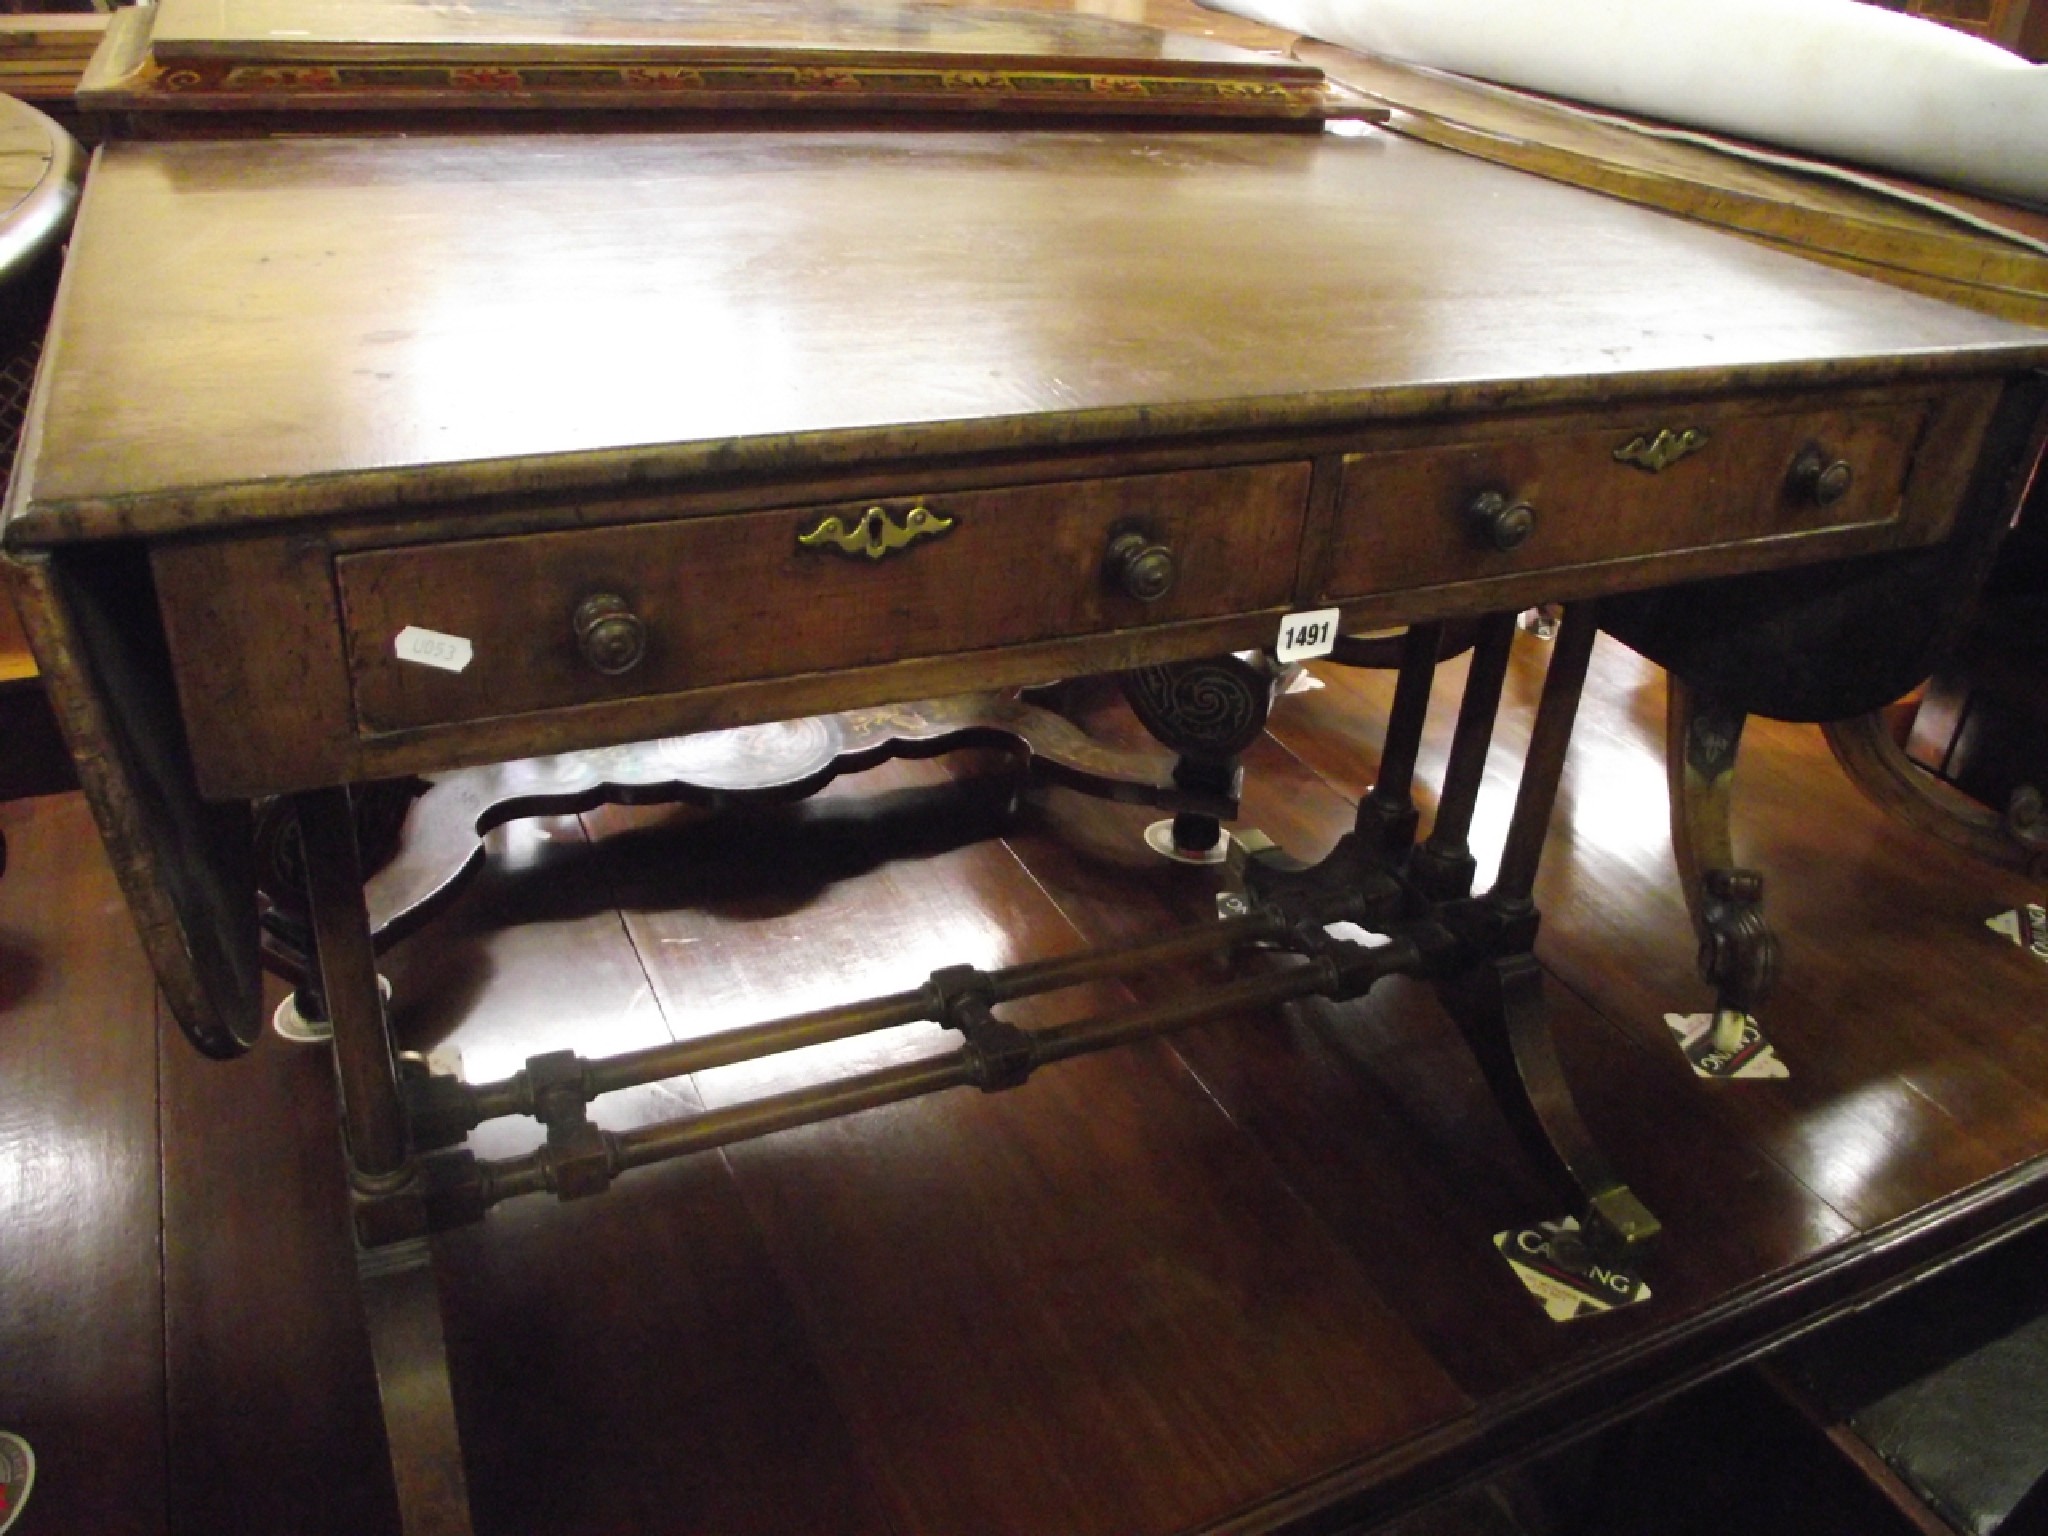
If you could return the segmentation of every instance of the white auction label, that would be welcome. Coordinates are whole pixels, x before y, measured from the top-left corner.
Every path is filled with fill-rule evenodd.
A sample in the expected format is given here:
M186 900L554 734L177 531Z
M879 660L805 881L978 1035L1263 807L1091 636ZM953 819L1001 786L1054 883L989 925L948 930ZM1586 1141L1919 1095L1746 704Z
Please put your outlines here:
M394 651L398 659L452 672L462 672L470 663L473 656L472 642L465 638L449 635L415 626L407 626L394 639Z
M1280 621L1275 659L1282 664L1311 659L1329 654L1335 647L1338 635L1339 609L1327 609L1288 614Z

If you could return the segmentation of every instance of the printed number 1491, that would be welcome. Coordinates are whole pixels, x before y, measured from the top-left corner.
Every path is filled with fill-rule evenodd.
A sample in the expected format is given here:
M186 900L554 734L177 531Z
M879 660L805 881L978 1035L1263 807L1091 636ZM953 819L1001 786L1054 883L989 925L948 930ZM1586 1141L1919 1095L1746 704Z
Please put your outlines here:
M1306 623L1288 625L1282 632L1282 646L1290 650L1324 649L1333 637L1334 623L1327 619Z
M1278 639L1275 649L1276 659L1283 664L1329 654L1335 648L1340 610L1329 609L1287 614L1280 621Z

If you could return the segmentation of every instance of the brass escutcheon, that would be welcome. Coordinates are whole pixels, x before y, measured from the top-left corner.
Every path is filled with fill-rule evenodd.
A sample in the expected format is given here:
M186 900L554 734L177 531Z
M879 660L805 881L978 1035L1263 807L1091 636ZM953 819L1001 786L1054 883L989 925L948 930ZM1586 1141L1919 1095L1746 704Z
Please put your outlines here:
M1639 435L1612 454L1616 460L1653 473L1660 472L1674 463L1705 447L1710 437L1703 429L1687 428L1677 431L1666 428L1658 431L1653 438Z
M956 519L940 515L920 504L904 514L902 523L896 523L882 506L870 506L850 527L837 515L826 516L810 533L799 535L797 541L802 547L831 549L850 557L864 556L873 561L899 551L921 539L941 536L955 526Z

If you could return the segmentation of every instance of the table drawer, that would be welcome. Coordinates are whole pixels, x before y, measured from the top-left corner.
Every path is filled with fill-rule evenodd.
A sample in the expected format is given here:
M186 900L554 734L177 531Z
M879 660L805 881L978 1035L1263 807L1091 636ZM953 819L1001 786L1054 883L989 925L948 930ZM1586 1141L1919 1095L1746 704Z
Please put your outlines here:
M1307 463L1281 463L1022 486L370 551L335 559L359 731L373 733L511 715L590 702L867 665L1286 605L1311 475ZM1135 532L1129 553L1171 550L1172 586L1148 602L1130 594L1107 558L1114 540ZM399 641L406 630L468 642L470 660L459 671L399 655L450 649L435 639ZM1160 557L1149 553L1136 575L1157 576Z
M1917 400L1861 410L1724 415L1696 411L1609 428L1537 433L1452 445L1350 455L1345 462L1339 515L1320 596L1333 601L1387 591L1641 559L1684 550L1767 541L1825 529L1884 523L1898 516L1901 488L1931 406Z

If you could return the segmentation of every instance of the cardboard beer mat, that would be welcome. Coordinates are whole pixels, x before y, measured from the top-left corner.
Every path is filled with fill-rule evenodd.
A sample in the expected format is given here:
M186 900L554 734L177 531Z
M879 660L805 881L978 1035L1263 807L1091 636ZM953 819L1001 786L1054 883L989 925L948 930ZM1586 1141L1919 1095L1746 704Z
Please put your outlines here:
M1753 1078L1788 1078L1790 1073L1752 1017L1745 1015L1739 1042L1732 1051L1715 1046L1713 1013L1683 1015L1668 1013L1663 1017L1697 1076L1718 1079Z
M1579 1238L1579 1222L1568 1216L1558 1221L1544 1222L1495 1234L1494 1245L1517 1278L1554 1321L1562 1323L1647 1301L1652 1291L1627 1265L1598 1263Z
M2044 962L2048 962L2048 909L2039 904L2029 904L1986 920L1986 926Z

